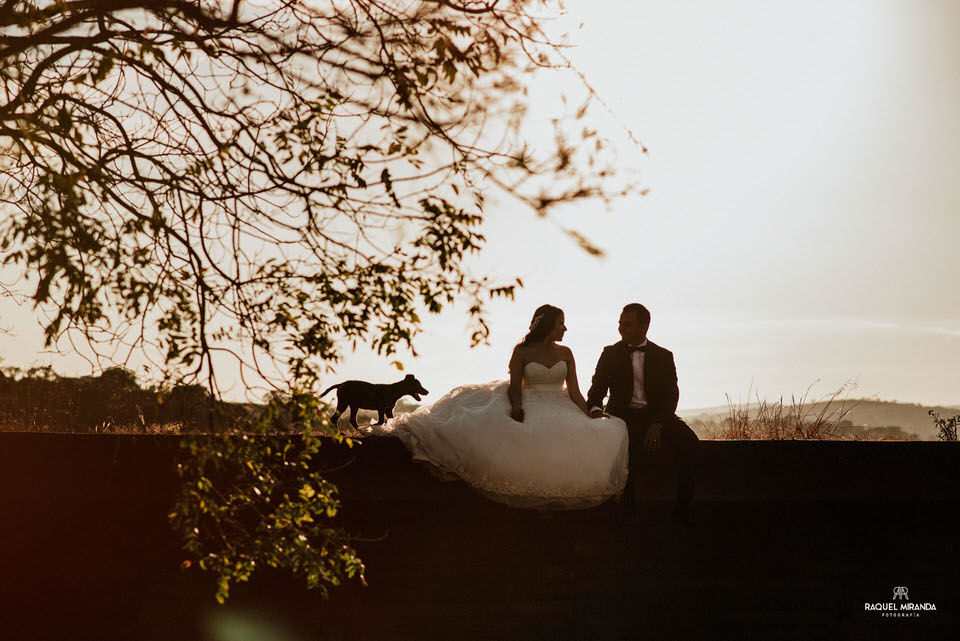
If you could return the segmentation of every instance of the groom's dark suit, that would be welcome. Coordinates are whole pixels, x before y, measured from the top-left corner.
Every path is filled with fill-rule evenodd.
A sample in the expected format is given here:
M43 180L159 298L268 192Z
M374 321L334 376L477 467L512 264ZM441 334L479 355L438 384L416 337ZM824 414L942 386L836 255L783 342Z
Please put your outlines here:
M693 498L696 460L699 438L675 413L679 397L677 377L673 353L647 340L642 359L642 388L646 398L646 406L637 408L635 401L635 378L632 349L624 340L606 347L600 356L587 398L588 408L600 407L609 390L609 398L605 411L624 420L627 424L629 439L629 469L624 498L624 509L629 514L635 509L635 482L638 467L644 464L650 454L643 448L643 441L651 424L658 423L662 426L662 438L675 455L678 471L678 506L686 507Z

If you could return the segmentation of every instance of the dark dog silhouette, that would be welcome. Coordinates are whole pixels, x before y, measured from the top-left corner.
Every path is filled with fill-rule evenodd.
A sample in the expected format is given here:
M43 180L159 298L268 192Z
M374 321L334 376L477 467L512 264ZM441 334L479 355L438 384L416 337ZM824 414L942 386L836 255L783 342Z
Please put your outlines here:
M340 417L346 409L350 408L349 422L355 429L359 428L356 418L357 410L362 409L378 410L378 419L375 425L380 425L384 423L385 418L393 418L393 407L402 396L409 395L418 401L428 392L413 375L409 374L401 381L391 384L375 384L363 381L351 380L330 387L319 396L322 397L332 390L337 389L338 402L336 411L331 417L332 423L336 426Z

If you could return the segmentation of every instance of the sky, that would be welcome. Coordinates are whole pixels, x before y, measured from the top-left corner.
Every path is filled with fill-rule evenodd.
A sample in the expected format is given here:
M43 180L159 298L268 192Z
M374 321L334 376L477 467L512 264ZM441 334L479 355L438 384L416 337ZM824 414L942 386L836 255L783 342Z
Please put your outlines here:
M428 402L460 384L505 378L511 347L523 337L534 308L548 302L566 310L566 343L574 351L581 388L586 388L602 347L617 341L617 317L624 304L639 301L652 311L650 339L674 352L679 377L681 410L726 404L725 398L818 396L852 385L850 396L935 404L960 405L960 261L960 43L960 2L875 0L772 2L732 0L723 3L567 0L567 13L548 28L570 34L567 55L609 108L599 110L598 123L629 149L628 129L649 150L635 165L649 194L603 204L579 205L560 212L554 222L576 229L606 251L602 260L586 255L552 222L539 219L516 203L494 199L486 208L488 245L471 269L505 281L520 276L525 284L513 301L490 305L491 344L470 350L466 316L457 308L426 318L417 343L418 358L402 353L403 373L361 346L346 357L329 383L350 378L389 383L413 372L431 392ZM0 336L3 365L51 364L62 373L89 373L80 359L40 352L40 333L26 310L2 300L4 324L15 327L13 335ZM575 76L557 74L555 90L577 84Z

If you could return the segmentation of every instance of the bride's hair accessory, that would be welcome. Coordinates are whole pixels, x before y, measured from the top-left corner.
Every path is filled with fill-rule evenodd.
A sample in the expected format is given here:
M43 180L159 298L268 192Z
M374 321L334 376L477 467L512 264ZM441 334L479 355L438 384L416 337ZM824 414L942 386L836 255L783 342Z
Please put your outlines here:
M530 324L528 329L531 332L535 331L545 318L548 310L544 310L535 315Z

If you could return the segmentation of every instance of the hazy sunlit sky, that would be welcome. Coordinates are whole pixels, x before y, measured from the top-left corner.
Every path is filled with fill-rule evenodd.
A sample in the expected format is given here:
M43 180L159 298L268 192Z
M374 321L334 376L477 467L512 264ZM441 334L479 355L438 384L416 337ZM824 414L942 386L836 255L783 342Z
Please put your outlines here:
M505 200L488 205L487 248L472 268L503 280L520 275L525 285L515 300L490 306L491 344L470 350L466 317L455 309L427 319L417 343L419 358L401 355L402 363L432 391L428 401L459 384L505 378L508 357L538 305L548 302L564 308L582 389L587 387L601 347L616 341L618 312L626 302L643 302L652 312L651 340L675 352L683 408L712 406L745 396L750 386L763 397L800 394L815 380L814 397L856 380L854 395L932 404L960 404L960 133L960 3L953 1L751 2L567 1L568 15L553 26L570 32L569 57L605 101L615 118L650 150L638 166L648 196L566 209L557 220L580 231L606 251L604 260L588 256L556 226ZM87 373L75 360L39 353L40 333L6 300L3 317L16 320L15 336L0 336L3 364L53 364L60 372ZM362 348L347 357L330 383L350 377L389 383L403 374ZM627 136L607 123L607 134Z

